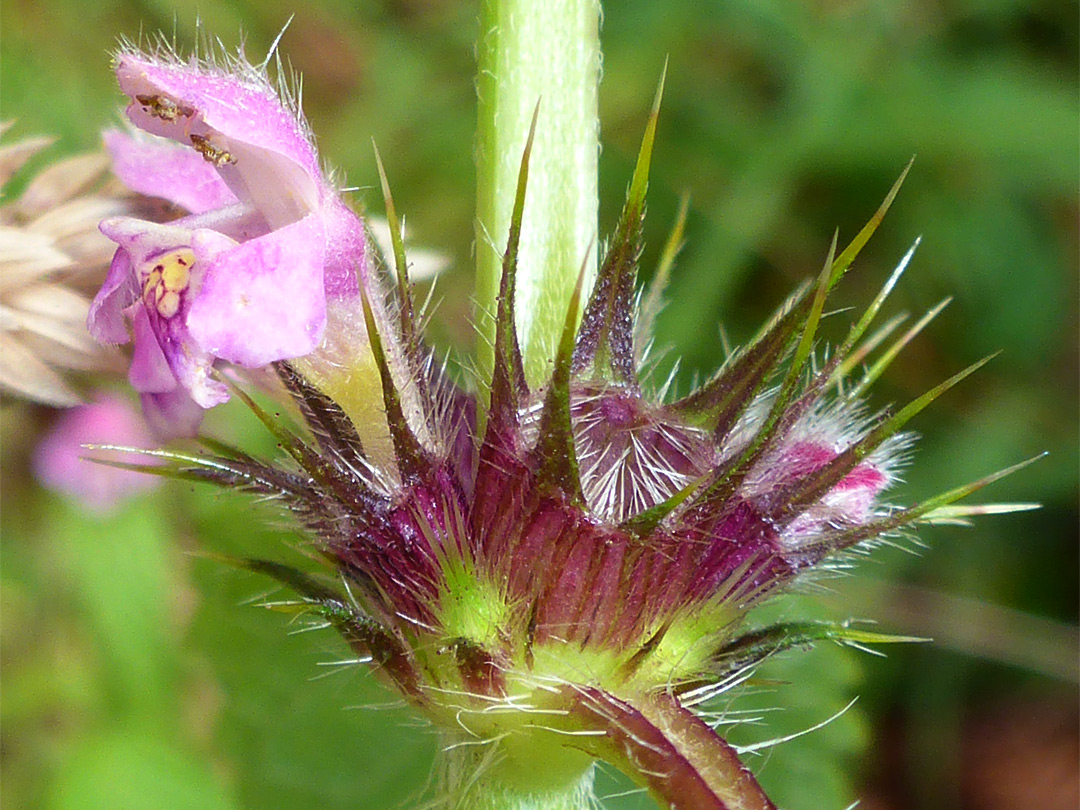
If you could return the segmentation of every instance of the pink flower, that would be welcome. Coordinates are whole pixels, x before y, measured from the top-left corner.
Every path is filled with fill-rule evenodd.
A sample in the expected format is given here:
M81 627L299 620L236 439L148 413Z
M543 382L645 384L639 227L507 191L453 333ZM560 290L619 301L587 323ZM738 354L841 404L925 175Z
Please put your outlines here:
M156 443L146 425L130 405L123 399L110 395L102 395L93 404L78 406L62 412L54 425L37 446L33 459L33 471L40 483L48 489L74 497L92 511L103 513L115 509L124 499L156 487L160 480L153 476L94 463L86 458L86 444L106 444L142 448L153 448Z
M231 65L230 73L201 62L184 63L127 52L118 57L117 74L121 89L132 99L126 113L136 127L166 140L140 140L113 131L105 136L118 176L135 191L169 199L192 213L166 225L121 216L102 222L101 231L118 245L107 279L94 301L87 323L92 334L103 343L126 343L131 323L135 345L129 380L148 402L167 406L160 418L168 423L190 400L207 409L228 399L227 389L210 372L218 359L251 368L309 353L320 343L326 325L327 295L340 296L355 290L355 269L367 261L363 222L342 202L319 168L318 158L300 112L282 101L263 73L247 65Z

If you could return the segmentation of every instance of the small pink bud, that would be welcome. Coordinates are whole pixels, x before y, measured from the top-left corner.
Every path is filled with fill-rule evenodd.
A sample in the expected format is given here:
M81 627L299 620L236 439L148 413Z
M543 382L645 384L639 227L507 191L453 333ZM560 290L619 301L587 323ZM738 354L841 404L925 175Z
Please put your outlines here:
M146 425L129 403L114 395L100 395L92 404L77 406L61 412L53 426L38 444L33 457L33 472L41 484L51 490L73 497L90 510L103 513L113 510L125 500L157 486L160 479L137 472L119 469L95 463L87 458L86 445L105 444L137 448L153 448L157 443Z

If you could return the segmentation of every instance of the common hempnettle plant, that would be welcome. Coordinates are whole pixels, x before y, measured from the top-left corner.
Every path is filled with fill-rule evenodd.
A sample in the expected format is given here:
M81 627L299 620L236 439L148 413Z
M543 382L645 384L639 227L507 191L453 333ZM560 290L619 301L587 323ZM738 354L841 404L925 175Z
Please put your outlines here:
M862 230L842 249L834 239L821 268L709 381L678 399L648 382L650 328L683 235L677 221L650 288L638 288L646 194L662 93L657 93L621 216L607 239L597 239L599 5L587 0L554 4L485 0L480 28L476 318L478 348L469 385L453 377L423 338L424 310L414 299L399 222L381 161L378 167L394 248L382 257L359 216L323 169L296 100L241 57L183 58L168 49L121 48L115 68L134 131L106 134L115 172L133 191L166 199L189 213L164 224L126 216L105 220L100 230L118 245L108 276L90 311L89 331L104 343L134 342L129 377L152 424L165 436L192 435L203 411L237 395L276 437L284 458L264 461L203 436L199 452L149 451L154 473L216 484L276 500L296 518L326 570L323 576L264 559L231 560L291 587L297 597L274 607L322 620L441 733L437 797L447 808L593 808L593 764L600 759L622 770L666 808L744 810L774 807L734 749L697 713L779 651L824 640L856 645L899 640L849 624L796 623L759 627L748 614L756 605L919 524L1008 508L954 504L1008 470L909 507L892 506L884 499L911 444L908 421L983 363L979 362L898 409L873 412L864 403L869 386L936 311L879 352L896 323L874 327L875 316L912 257L914 246L837 346L817 345L827 297L849 269L893 202L903 175ZM264 391L290 399L303 428L260 406L250 391L256 378ZM272 370L246 379L239 368Z

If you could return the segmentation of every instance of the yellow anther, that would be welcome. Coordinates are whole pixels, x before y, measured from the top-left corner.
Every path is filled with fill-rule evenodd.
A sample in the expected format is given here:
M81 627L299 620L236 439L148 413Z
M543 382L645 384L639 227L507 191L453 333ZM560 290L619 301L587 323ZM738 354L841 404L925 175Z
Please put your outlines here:
M154 117L170 123L175 121L178 116L189 118L195 114L196 110L189 106L181 104L165 96L159 95L138 95L134 97L144 110Z
M234 164L238 161L231 153L226 150L216 146L206 137L195 134L190 134L189 138L194 148L203 156L205 160L211 163L216 167L220 168L225 165L230 164Z

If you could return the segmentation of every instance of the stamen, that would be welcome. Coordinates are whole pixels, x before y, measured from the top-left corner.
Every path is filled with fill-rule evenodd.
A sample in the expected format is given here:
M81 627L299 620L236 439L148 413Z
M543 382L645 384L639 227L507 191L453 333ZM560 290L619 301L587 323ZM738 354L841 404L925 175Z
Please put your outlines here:
M154 117L167 122L173 122L179 117L191 118L197 110L189 106L179 104L175 101L165 96L157 95L140 95L134 96L144 110Z
M205 160L211 163L218 168L228 164L234 164L237 162L235 157L228 151L213 145L207 137L191 134L189 137L195 149L203 156Z

